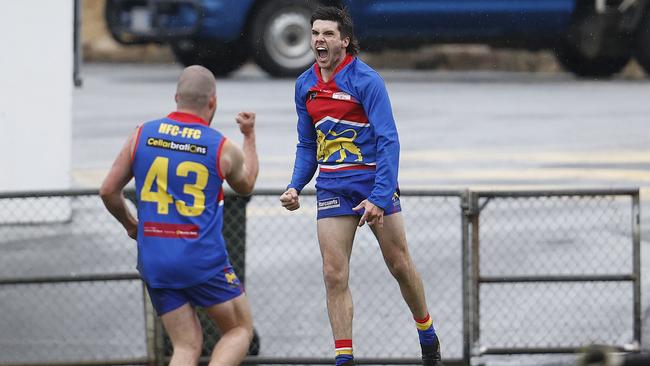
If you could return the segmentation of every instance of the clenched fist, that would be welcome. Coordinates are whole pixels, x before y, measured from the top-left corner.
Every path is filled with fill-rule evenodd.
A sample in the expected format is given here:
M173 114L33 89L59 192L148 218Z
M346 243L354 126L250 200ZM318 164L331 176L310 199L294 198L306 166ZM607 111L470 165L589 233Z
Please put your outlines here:
M290 211L294 211L300 207L298 191L294 188L290 188L284 192L280 197L280 201L283 207Z
M247 112L243 111L238 113L235 119L239 126L241 133L245 135L248 135L254 132L255 119L256 115L255 112Z

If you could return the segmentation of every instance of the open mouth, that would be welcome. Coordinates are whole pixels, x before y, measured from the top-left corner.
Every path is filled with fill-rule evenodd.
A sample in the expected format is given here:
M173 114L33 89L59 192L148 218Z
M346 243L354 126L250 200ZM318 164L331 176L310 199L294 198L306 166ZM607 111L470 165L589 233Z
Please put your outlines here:
M328 56L328 52L327 48L323 47L316 47L317 59L318 61L323 62L327 60Z

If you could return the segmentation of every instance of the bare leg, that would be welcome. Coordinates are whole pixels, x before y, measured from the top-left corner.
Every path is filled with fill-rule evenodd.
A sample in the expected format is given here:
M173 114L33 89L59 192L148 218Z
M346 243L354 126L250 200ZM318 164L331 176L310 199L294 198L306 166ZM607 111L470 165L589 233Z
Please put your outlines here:
M221 337L213 350L209 366L215 366L219 365L226 366L239 365L246 355L253 335L252 317L249 303L245 294L244 294L224 303L218 304L206 309L206 312L217 325L221 332Z
M162 315L161 319L166 330L171 340L173 348L173 352L170 364L172 366L196 365L200 357L203 342L201 326L198 318L194 310L188 303L179 308Z
M405 232L403 220L401 212L384 217L383 227L381 229L373 227L373 231L379 242L387 267L398 283L403 297L415 319L421 320L427 317L428 311L423 285L419 274L416 269L409 252ZM427 339L424 343L421 337L422 361L423 366L442 366L439 343L432 328L428 326L427 330L422 329L425 333L418 332L419 336L423 336Z
M318 238L323 262L323 273L326 291L328 313L333 335L335 340L346 339L352 339L353 302L348 284L349 276L349 264L353 241L359 219L355 216L342 216L321 219L317 221Z
M403 297L415 318L421 319L427 316L428 312L424 290L421 278L414 265L408 249L403 219L400 212L384 217L383 228L379 229L371 226L373 232L378 240L385 261L389 270L398 283Z

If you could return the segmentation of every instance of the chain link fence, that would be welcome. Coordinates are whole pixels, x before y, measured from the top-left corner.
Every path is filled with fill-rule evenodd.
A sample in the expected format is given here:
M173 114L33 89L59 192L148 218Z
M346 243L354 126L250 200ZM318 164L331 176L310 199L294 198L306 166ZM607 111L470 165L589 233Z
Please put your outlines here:
M628 349L639 349L641 332L640 305L640 277L639 196L633 191L590 191L584 192L549 192L496 193L478 192L474 197L475 206L474 223L478 228L474 239L475 285L474 310L475 318L473 338L476 354L495 354L568 352L592 343L614 345Z
M80 194L26 195L0 199L0 358L0 364L53 363L71 363L79 361L102 361L120 364L120 360L145 361L147 356L145 314L143 287L135 270L136 244L127 238L123 229L108 213L94 191Z
M477 192L405 191L401 199L410 251L424 282L429 309L441 339L444 358L464 362L491 349L524 350L577 347L593 341L615 345L637 341L638 281L633 279L638 259L633 243L638 246L638 233L631 224L638 213L638 193L545 196L501 197ZM136 245L105 209L94 191L1 195L0 202L0 364L132 364L164 362L172 348L153 314L135 269ZM247 363L330 363L333 358L333 342L327 316L320 253L316 236L316 207L313 191L302 194L300 211L288 212L279 205L279 191L258 191L250 200L231 196L226 199L224 232L235 269L245 285L252 306L256 336ZM419 357L418 337L412 317L384 263L378 244L368 227L358 229L353 248L350 279L355 308L354 327L355 357L377 363L416 363ZM219 336L218 330L202 315L206 357ZM631 209L637 199L637 211Z

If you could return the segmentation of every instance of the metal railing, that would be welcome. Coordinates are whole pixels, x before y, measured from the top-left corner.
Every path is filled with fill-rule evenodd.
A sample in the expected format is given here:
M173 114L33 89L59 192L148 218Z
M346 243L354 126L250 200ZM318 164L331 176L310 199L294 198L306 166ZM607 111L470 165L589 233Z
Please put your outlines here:
M506 354L573 353L590 343L608 344L623 350L639 350L641 336L640 209L638 189L616 190L566 190L511 192L478 191L469 193L467 204L468 232L471 269L469 276L471 338L467 344L473 356ZM501 319L503 323L495 327L496 319Z
M402 203L410 252L423 279L430 311L441 340L446 364L468 364L472 358L492 354L571 352L588 343L600 343L630 349L639 346L641 331L639 193L637 189L623 190L520 191L516 192L403 190ZM167 361L171 348L152 310L135 268L136 246L106 211L94 190L56 192L0 193L0 365L27 364L158 364ZM234 267L245 284L253 312L257 337L246 364L331 364L333 347L327 316L315 224L316 207L313 192L302 192L301 209L290 213L279 206L279 190L258 190L249 200L227 195L224 231ZM419 346L413 321L370 231L364 227L357 232L351 262L351 286L355 307L355 358L359 364L419 364ZM217 329L202 315L206 357L219 336Z

